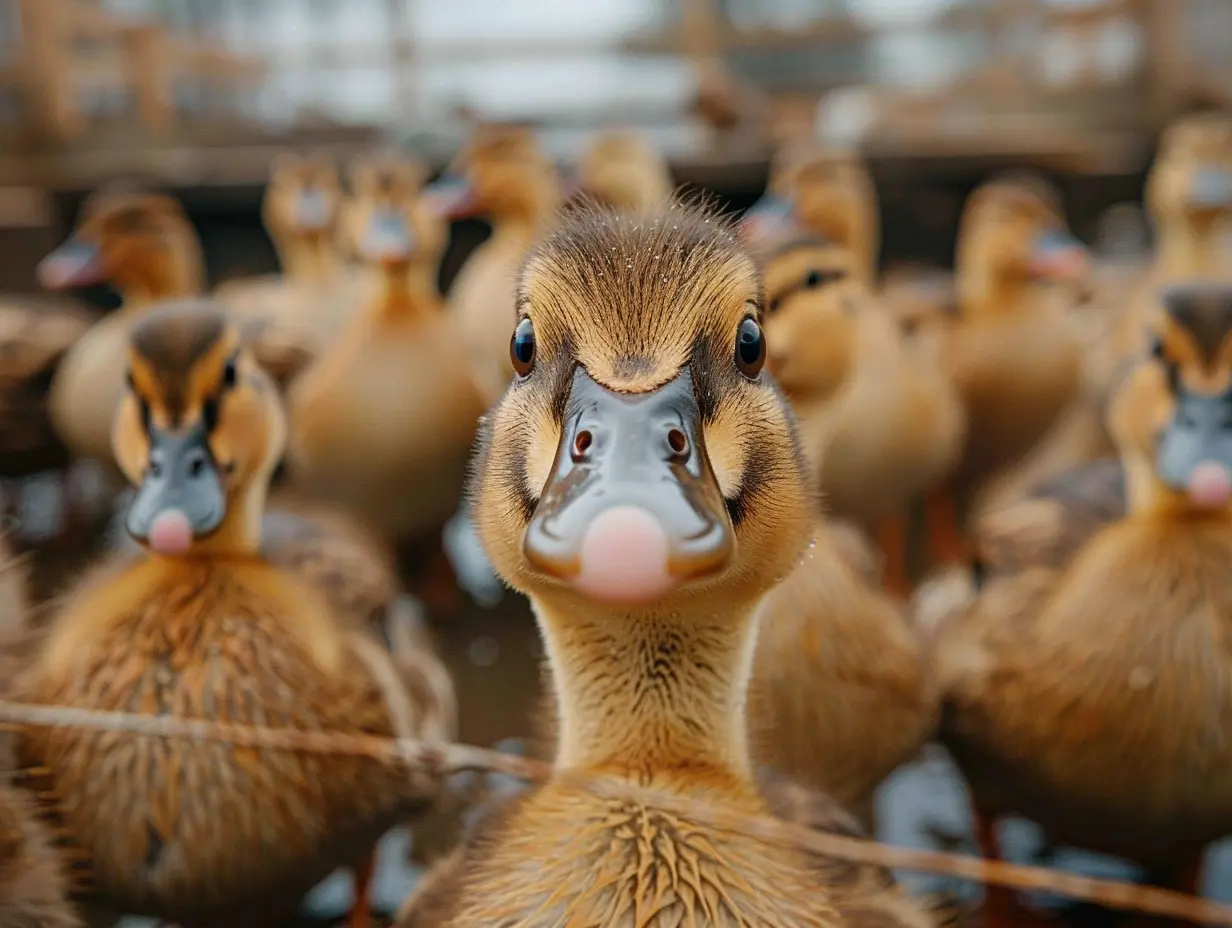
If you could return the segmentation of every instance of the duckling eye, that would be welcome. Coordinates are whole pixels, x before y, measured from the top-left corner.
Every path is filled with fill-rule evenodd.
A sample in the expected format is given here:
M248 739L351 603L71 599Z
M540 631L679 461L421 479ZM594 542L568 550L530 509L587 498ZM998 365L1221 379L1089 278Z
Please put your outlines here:
M810 270L804 280L804 286L810 289L819 287L822 282L823 276L819 270Z
M231 358L225 364L222 375L222 383L224 388L231 388L235 386L237 382L237 367L235 358Z
M519 377L527 377L533 371L536 352L536 344L533 324L529 318L523 318L516 328L511 340L510 351L512 365Z
M760 326L754 318L746 317L740 325L737 336L735 350L735 359L738 368L743 375L750 379L755 379L759 374L766 358L766 348L764 335Z

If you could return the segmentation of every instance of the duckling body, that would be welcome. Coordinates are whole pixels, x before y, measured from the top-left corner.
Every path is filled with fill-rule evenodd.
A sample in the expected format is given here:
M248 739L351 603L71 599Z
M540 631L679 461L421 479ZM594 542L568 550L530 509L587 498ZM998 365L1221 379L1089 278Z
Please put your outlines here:
M51 833L38 819L35 803L10 785L0 786L0 924L14 928L84 928L67 899L69 885L64 872L64 862L53 848Z
M21 698L41 703L290 727L406 736L420 733L426 713L375 628L328 591L264 554L259 532L266 487L286 430L271 382L239 345L238 337L214 305L188 303L161 308L136 325L129 339L130 385L116 417L116 459L139 487L125 525L148 551L120 553L85 579L63 602L34 661L16 685ZM246 749L189 740L151 741L58 728L24 733L17 743L22 762L49 770L42 788L56 792L63 829L89 860L97 899L110 907L198 924L262 924L293 911L301 895L333 869L365 858L382 832L429 802L435 787L425 780L370 760Z
M451 928L498 924L631 926L734 925L818 926L862 923L851 897L860 895L869 922L911 923L893 905L916 911L891 884L875 881L857 893L839 887L834 870L799 850L760 841L655 801L660 793L748 814L771 814L749 754L745 705L761 596L794 565L807 544L807 474L781 397L762 371L766 350L754 305L761 287L754 264L715 217L676 207L657 215L625 218L599 209L581 212L545 241L528 260L520 291L524 299L510 354L518 378L486 420L474 484L475 516L488 553L505 580L530 594L551 663L559 730L553 777L483 823L459 852L432 874L401 914L400 925Z
M420 535L443 525L456 511L478 417L483 410L457 320L445 312L432 280L445 236L439 220L418 199L418 182L386 191L363 212L355 206L356 245L382 281L381 288L331 351L297 383L289 400L292 421L291 464L293 479L316 496L343 503L390 536ZM391 222L401 238L396 255L384 239L368 244L368 236L380 236Z
M1116 393L1109 420L1124 466L1128 514L1105 525L1058 566L1006 570L939 626L935 657L948 709L943 733L970 784L976 810L985 826L1000 815L1018 813L1034 818L1056 840L1129 858L1152 869L1168 886L1195 892L1203 846L1232 830L1232 753L1221 733L1232 704L1229 664L1223 644L1232 616L1232 598L1225 583L1232 561L1232 465L1223 450L1219 415L1226 404L1227 353L1216 354L1232 326L1232 290L1207 287L1177 289L1165 295L1158 354L1141 362Z

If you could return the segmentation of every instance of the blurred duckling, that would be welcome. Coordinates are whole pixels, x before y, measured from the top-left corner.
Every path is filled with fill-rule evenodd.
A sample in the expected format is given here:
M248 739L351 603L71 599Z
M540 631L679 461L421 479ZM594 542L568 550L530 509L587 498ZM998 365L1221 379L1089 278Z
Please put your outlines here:
M880 245L879 210L875 186L866 164L854 151L811 143L784 146L773 159L767 193L747 213L744 222L747 232L755 238L765 234L757 228L764 219L776 227L786 214L807 231L846 247L853 256L856 277L868 288L874 287Z
M550 228L565 197L555 165L541 149L531 130L520 126L495 124L480 126L455 161L450 173L429 188L432 201L450 220L482 215L492 222L492 236L472 252L454 280L448 298L448 311L457 321L471 355L475 378L486 408L498 399L514 376L509 361L509 340L517 318L514 301L516 277L533 244Z
M777 237L770 221L758 226L767 237L759 254L765 266L771 368L794 404L807 456L818 475L827 510L872 531L886 563L886 586L901 596L909 589L905 559L909 505L915 497L937 487L953 468L962 447L965 423L962 406L937 357L906 341L896 323L861 280L858 262L846 247L792 234L793 223L789 218ZM928 514L935 548L956 547L957 513L933 505ZM827 338L814 338L814 326L826 327Z
M678 207L655 216L627 217L599 209L579 213L546 238L529 259L518 293L521 316L510 351L517 378L485 422L473 487L476 516L486 549L505 581L530 596L545 640L558 702L557 776L512 798L424 882L399 915L402 927L456 928L500 923L673 926L700 920L715 926L924 925L929 921L880 868L853 868L869 879L836 878L834 863L657 805L654 794L690 799L749 814L769 814L773 806L755 776L746 733L745 697L760 600L805 552L810 526L807 471L784 399L763 372L767 349L760 325L760 276L731 231L715 216ZM598 793L572 777L601 775L608 787Z
M1232 287L1189 283L1163 293L1151 351L1120 384L1109 410L1109 424L1123 465L1128 511L1089 537L1064 564L995 574L978 594L937 617L935 655L947 705L943 735L969 782L984 852L996 856L995 822L1001 815L1022 814L1038 822L1053 841L1109 853L1143 864L1152 880L1186 893L1197 893L1204 847L1232 831L1232 751L1223 734L1232 705L1232 669L1225 649L1232 599L1227 579L1232 568L1232 338ZM997 924L1018 924L1012 898L1003 890L992 890L990 915Z
M19 698L41 703L312 729L413 737L431 729L421 687L366 622L335 606L333 596L268 556L261 530L268 485L287 427L275 389L214 304L188 301L166 306L138 320L129 338L127 385L115 422L115 449L120 466L138 488L125 525L144 551L116 554L76 585L63 600L34 659L14 685ZM63 830L91 863L95 901L102 906L195 924L259 925L293 913L303 894L338 865L356 865L357 893L351 925L367 925L367 889L373 845L385 830L430 804L437 787L425 778L366 759L245 749L191 740L157 740L57 729L22 732L16 745L21 763L48 770L38 789L55 795Z
M123 305L94 324L67 352L56 371L50 387L49 410L53 426L74 455L89 458L114 471L111 447L111 425L125 387L125 359L130 328L153 305L164 300L200 294L204 283L203 260L198 238L180 204L169 196L125 190L103 190L91 196L83 206L74 234L38 266L41 283L52 291L106 282L119 292Z
M476 388L456 318L446 313L434 280L447 233L438 212L422 195L423 170L406 161L383 161L365 168L370 177L346 208L346 237L380 282L379 288L336 341L295 384L288 397L291 424L288 469L292 483L308 495L342 504L389 539L437 536L460 502L469 454L483 403Z
M214 292L239 312L282 313L309 316L332 332L344 322L348 284L354 284L340 253L335 234L344 193L334 161L321 155L304 157L290 152L281 154L272 161L268 183L262 203L262 219L277 252L283 273L233 281L220 285Z
M639 213L662 208L670 203L674 187L669 167L661 152L643 134L630 130L610 130L600 134L587 146L578 163L577 180L580 192L590 198L622 212Z

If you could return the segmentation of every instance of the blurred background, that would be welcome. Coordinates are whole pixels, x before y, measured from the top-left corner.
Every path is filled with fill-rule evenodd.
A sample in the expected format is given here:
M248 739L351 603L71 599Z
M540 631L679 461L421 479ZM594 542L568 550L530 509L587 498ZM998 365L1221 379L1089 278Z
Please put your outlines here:
M273 155L287 149L322 152L339 163L378 144L395 144L442 170L479 121L512 121L535 125L546 149L562 160L576 155L595 130L616 125L641 129L666 153L677 182L711 190L734 209L748 206L762 193L772 153L794 139L814 138L858 148L872 168L881 208L881 262L951 266L959 214L966 194L995 171L1013 167L1040 170L1061 190L1072 229L1091 242L1109 205L1139 200L1158 134L1175 118L1194 109L1232 105L1232 2L1225 0L546 0L0 0L0 293L36 292L36 263L68 235L84 195L108 181L135 180L180 197L202 237L211 285L279 267L259 210ZM539 639L521 598L506 597L499 610L475 605L437 630L462 701L462 741L490 745L521 736L539 685ZM963 789L939 755L901 769L882 789L882 837L901 843L933 844L966 827ZM488 228L471 219L457 225L440 275L443 288ZM1210 894L1232 900L1232 854L1212 857ZM414 875L391 870L378 880L377 895L392 908ZM345 881L318 899L322 912L346 910ZM115 295L101 288L85 296L100 306L114 305Z

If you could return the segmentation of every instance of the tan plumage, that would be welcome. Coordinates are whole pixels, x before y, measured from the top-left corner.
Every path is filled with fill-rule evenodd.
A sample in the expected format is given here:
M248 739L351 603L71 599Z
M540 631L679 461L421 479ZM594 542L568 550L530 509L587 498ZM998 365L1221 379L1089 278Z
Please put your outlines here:
M1193 893L1202 847L1232 830L1232 754L1222 732L1232 704L1232 671L1225 646L1232 609L1227 577L1232 564L1232 512L1226 505L1202 504L1163 472L1161 441L1176 429L1192 428L1177 412L1182 397L1223 395L1232 379L1228 333L1232 328L1232 289L1177 291L1164 300L1169 309L1159 320L1160 350L1143 359L1117 392L1108 417L1125 472L1127 512L1099 529L1063 563L996 575L978 595L970 595L938 623L936 661L947 704L943 734L968 781L977 811L986 824L1001 814L1020 813L1040 823L1054 841L1112 853L1145 864L1165 884ZM1212 326L1206 339L1186 313L1196 306Z
M858 895L839 888L832 867L793 850L711 827L656 806L640 789L660 790L752 813L770 812L749 758L743 704L758 601L776 579L791 570L806 547L809 526L806 470L784 403L759 366L732 349L760 314L760 277L726 225L707 213L676 207L655 216L625 219L604 211L587 211L547 238L529 260L520 291L522 313L535 334L533 360L487 419L474 479L475 514L488 553L505 580L531 596L550 656L560 735L554 766L561 771L610 777L612 792L596 793L570 779L555 779L525 792L482 821L466 845L434 873L401 913L400 925L442 928L502 924L635 926L921 924L919 912L890 884L871 881ZM619 606L586 595L526 552L538 514L563 505L555 475L557 447L570 432L568 371L622 395L641 392L649 403L685 373L695 387L683 395L688 417L705 483L692 498L709 512L721 506L737 539L729 559L649 603ZM629 477L613 470L615 493Z
M645 137L630 130L612 130L598 135L587 147L578 162L578 180L580 192L617 210L637 213L662 208L670 202L673 190L672 176L663 154Z
M405 665L382 643L372 620L330 588L305 581L307 557L275 534L293 571L264 549L259 529L268 481L286 429L275 390L214 304L188 301L153 311L133 327L128 358L131 382L116 418L116 454L123 471L142 488L173 467L173 458L151 470L156 436L202 434L211 468L196 479L218 479L224 505L216 528L194 537L185 555L120 552L83 579L64 599L35 658L16 685L18 699L97 709L120 709L268 725L412 736L432 730L453 712L420 697L435 686L408 686ZM63 828L91 863L93 889L102 904L202 924L263 924L294 909L301 895L333 868L360 860L384 830L431 802L437 784L375 762L338 756L304 756L185 741L151 741L67 730L23 732L17 747L23 762L51 771L40 786L55 792Z
M310 495L344 505L388 538L436 534L458 508L470 449L483 406L469 369L466 348L457 319L445 312L434 279L446 236L438 212L421 196L422 170L412 164L379 164L347 208L345 233L380 283L335 342L294 386L287 398L291 424L288 472L293 483ZM393 259L366 241L392 221L406 238L405 251Z

